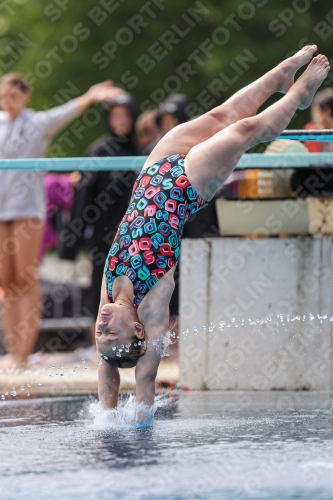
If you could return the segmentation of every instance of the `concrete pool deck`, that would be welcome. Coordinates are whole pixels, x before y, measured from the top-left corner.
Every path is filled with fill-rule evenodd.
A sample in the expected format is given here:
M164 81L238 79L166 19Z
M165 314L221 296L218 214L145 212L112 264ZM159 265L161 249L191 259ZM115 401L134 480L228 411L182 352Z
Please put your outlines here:
M6 399L14 399L18 397L27 397L27 392L31 395L65 395L97 393L97 363L77 361L73 359L73 353L64 353L60 354L55 354L45 355L45 361L42 366L38 365L30 367L24 370L18 370L12 373L5 373L0 371L0 396L7 392ZM179 369L177 360L167 359L163 359L160 365L158 372L157 381L177 384L179 379ZM132 369L120 369L121 379L120 391L135 390L135 383L134 368ZM13 397L9 393L14 389L17 395Z

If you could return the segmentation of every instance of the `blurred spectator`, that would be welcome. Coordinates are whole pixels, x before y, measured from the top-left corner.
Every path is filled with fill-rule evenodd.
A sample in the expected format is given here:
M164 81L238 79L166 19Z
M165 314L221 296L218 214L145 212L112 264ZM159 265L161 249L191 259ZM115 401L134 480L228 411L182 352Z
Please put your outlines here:
M84 172L75 190L74 204L71 213L71 220L63 234L62 241L61 257L65 259L74 260L85 236L89 236L90 255L92 263L91 303L89 308L93 318L97 317L100 298L100 289L105 261L119 224L127 208L132 189L137 173L130 171L105 171ZM107 134L93 143L86 152L86 156L138 156L141 150L135 136L135 121L136 115L133 97L129 94L123 94L114 100L107 102L105 109L105 122ZM81 220L79 236L75 224L76 220Z
M46 199L46 217L43 238L40 250L40 262L42 262L45 253L56 246L58 242L58 235L62 228L62 216L63 211L69 211L72 207L74 195L74 189L73 184L76 184L80 179L82 175L78 172L73 172L73 174L61 174L51 173L47 172L44 177L44 183Z
M156 122L156 110L147 110L142 113L138 118L136 122L136 129L138 136L140 145L142 149L143 153L149 155L152 150L155 146L159 139L161 134Z
M311 106L311 117L312 121L307 124L304 128L308 130L319 129L333 129L333 88L327 88L316 93ZM324 152L333 152L333 143L325 142L304 142L309 152L313 153Z
M169 131L179 124L189 121L189 116L187 110L189 103L188 98L183 94L172 94L166 98L159 106L156 113L156 122L163 136Z
M1 369L8 369L25 364L36 343L41 312L40 300L41 300L37 269L41 242L44 229L45 209L43 172L35 170L24 171L16 170L0 170L0 278L4 293L2 304L2 316L6 349L8 354L1 364ZM85 94L62 105L48 110L38 112L27 108L31 99L31 91L22 74L10 73L0 79L0 103L2 110L0 114L0 158L36 158L43 157L52 138L95 102L111 99L124 91L113 87L110 81L92 86Z

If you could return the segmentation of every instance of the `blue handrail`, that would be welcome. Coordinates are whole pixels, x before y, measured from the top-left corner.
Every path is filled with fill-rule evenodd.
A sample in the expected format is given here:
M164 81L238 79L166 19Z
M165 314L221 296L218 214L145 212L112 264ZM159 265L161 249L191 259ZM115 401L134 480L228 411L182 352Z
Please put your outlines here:
M120 170L140 170L143 166L147 157L138 156L136 157L102 157L54 158L6 159L0 160L0 170L6 170L10 169L17 170L64 171L72 171L77 170L81 171ZM244 154L236 167L237 169L270 168L293 168L317 166L333 166L333 153L293 153L289 154Z

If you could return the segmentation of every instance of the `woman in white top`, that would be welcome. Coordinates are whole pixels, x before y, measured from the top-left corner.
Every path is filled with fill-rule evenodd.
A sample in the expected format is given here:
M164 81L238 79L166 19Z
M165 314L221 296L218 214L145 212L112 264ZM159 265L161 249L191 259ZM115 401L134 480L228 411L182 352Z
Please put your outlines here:
M0 170L0 282L4 292L2 307L2 319L4 332L5 346L8 353L0 367L6 369L24 365L36 342L39 322L41 316L42 304L37 274L39 248L44 227L45 207L43 180L43 173L39 171ZM23 76L18 73L9 73L0 80L0 156L0 162L10 158L43 158L53 136L75 119L94 102L114 99L122 90L112 87L112 82L108 81L94 85L83 95L64 104L46 111L37 112L27 108L31 98L31 92Z

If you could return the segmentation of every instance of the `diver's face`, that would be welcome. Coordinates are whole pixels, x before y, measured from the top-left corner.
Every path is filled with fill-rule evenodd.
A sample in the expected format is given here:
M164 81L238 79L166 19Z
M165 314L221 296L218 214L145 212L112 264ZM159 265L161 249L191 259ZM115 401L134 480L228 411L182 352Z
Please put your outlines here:
M133 119L127 106L121 105L116 105L110 110L109 117L109 122L112 129L118 135L127 135L131 132L133 125Z
M126 342L135 336L135 324L126 306L119 304L113 304L105 304L100 310L98 315L95 333L95 338L99 345L104 346L115 345L114 341L118 341L121 343Z
M0 86L0 105L3 110L7 112L12 119L15 119L27 106L30 100L31 96L30 91L22 91L14 85L8 84L4 84Z

